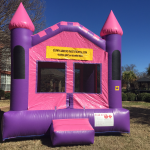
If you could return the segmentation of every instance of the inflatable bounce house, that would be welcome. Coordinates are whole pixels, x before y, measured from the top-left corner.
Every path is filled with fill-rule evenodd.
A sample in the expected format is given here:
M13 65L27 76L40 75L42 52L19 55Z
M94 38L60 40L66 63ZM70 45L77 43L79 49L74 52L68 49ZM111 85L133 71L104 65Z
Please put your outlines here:
M77 22L60 22L38 33L33 35L35 28L22 3L21 2L9 25L11 32L11 96L10 111L4 113L2 121L2 133L3 141L11 138L41 136L49 136L53 145L90 144L94 142L94 137L95 133L113 132L126 133L130 133L130 119L129 110L122 108L121 68L121 37L124 33L112 11L110 13L100 33L101 38Z

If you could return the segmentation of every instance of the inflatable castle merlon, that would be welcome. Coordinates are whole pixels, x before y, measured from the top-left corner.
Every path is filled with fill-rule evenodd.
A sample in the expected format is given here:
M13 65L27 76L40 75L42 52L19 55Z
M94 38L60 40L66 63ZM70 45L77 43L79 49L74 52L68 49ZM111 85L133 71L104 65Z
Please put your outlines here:
M21 2L11 21L9 25L9 29L11 30L11 69L12 76L11 83L11 95L10 110L16 111L23 110L27 110L28 108L28 89L29 69L29 48L32 47L32 40L31 36L33 33L35 29L35 28L23 5Z
M122 29L117 20L112 10L111 11L100 33L100 36L104 39L106 40L106 50L108 53L108 88L109 108L122 108L122 95L121 70L121 37L123 34L123 33Z

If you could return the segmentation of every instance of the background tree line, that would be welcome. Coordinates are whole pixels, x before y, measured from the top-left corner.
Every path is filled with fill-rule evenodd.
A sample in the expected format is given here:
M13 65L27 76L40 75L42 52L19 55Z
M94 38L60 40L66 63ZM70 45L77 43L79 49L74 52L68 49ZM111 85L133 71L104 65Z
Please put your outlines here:
M136 68L136 65L132 64L130 65L122 66L122 81L123 85L125 83L127 87L126 87L128 91L130 90L130 86L131 82L133 84L135 89L139 88L138 87L138 83L135 81L141 78L145 77L150 79L150 63L146 69L145 67L146 71L144 72L138 72L138 70L134 68Z

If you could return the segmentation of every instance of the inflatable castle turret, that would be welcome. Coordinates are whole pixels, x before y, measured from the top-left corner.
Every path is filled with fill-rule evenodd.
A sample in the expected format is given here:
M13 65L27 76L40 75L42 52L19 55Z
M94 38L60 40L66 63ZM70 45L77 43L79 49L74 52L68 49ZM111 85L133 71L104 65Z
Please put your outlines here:
M21 2L11 21L9 25L9 29L11 30L11 67L12 78L11 83L11 101L10 110L27 110L28 108L28 89L29 69L29 48L32 47L31 42L31 36L33 33L35 29L33 24L26 11L22 3Z
M108 77L108 90L109 94L108 95L109 103L109 107L112 108L122 108L122 94L121 75L121 37L123 34L122 28L120 26L112 10L111 11L100 33L100 36L104 39L106 40L106 50L108 53L108 72L109 70Z

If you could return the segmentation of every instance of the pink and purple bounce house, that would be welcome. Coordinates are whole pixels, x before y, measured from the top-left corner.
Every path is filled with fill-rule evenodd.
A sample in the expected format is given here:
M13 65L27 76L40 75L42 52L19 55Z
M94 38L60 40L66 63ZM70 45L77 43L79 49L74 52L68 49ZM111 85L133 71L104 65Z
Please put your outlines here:
M110 13L100 33L101 38L83 26L76 22L68 22L62 21L38 33L33 35L35 28L22 3L21 2L9 25L11 32L11 96L10 111L4 113L2 121L2 135L3 141L7 139L23 137L46 136L50 137L51 141L54 146L63 145L89 144L94 143L94 139L95 133L105 133L109 132L130 133L130 117L129 110L122 108L121 69L121 37L124 33L112 11Z

